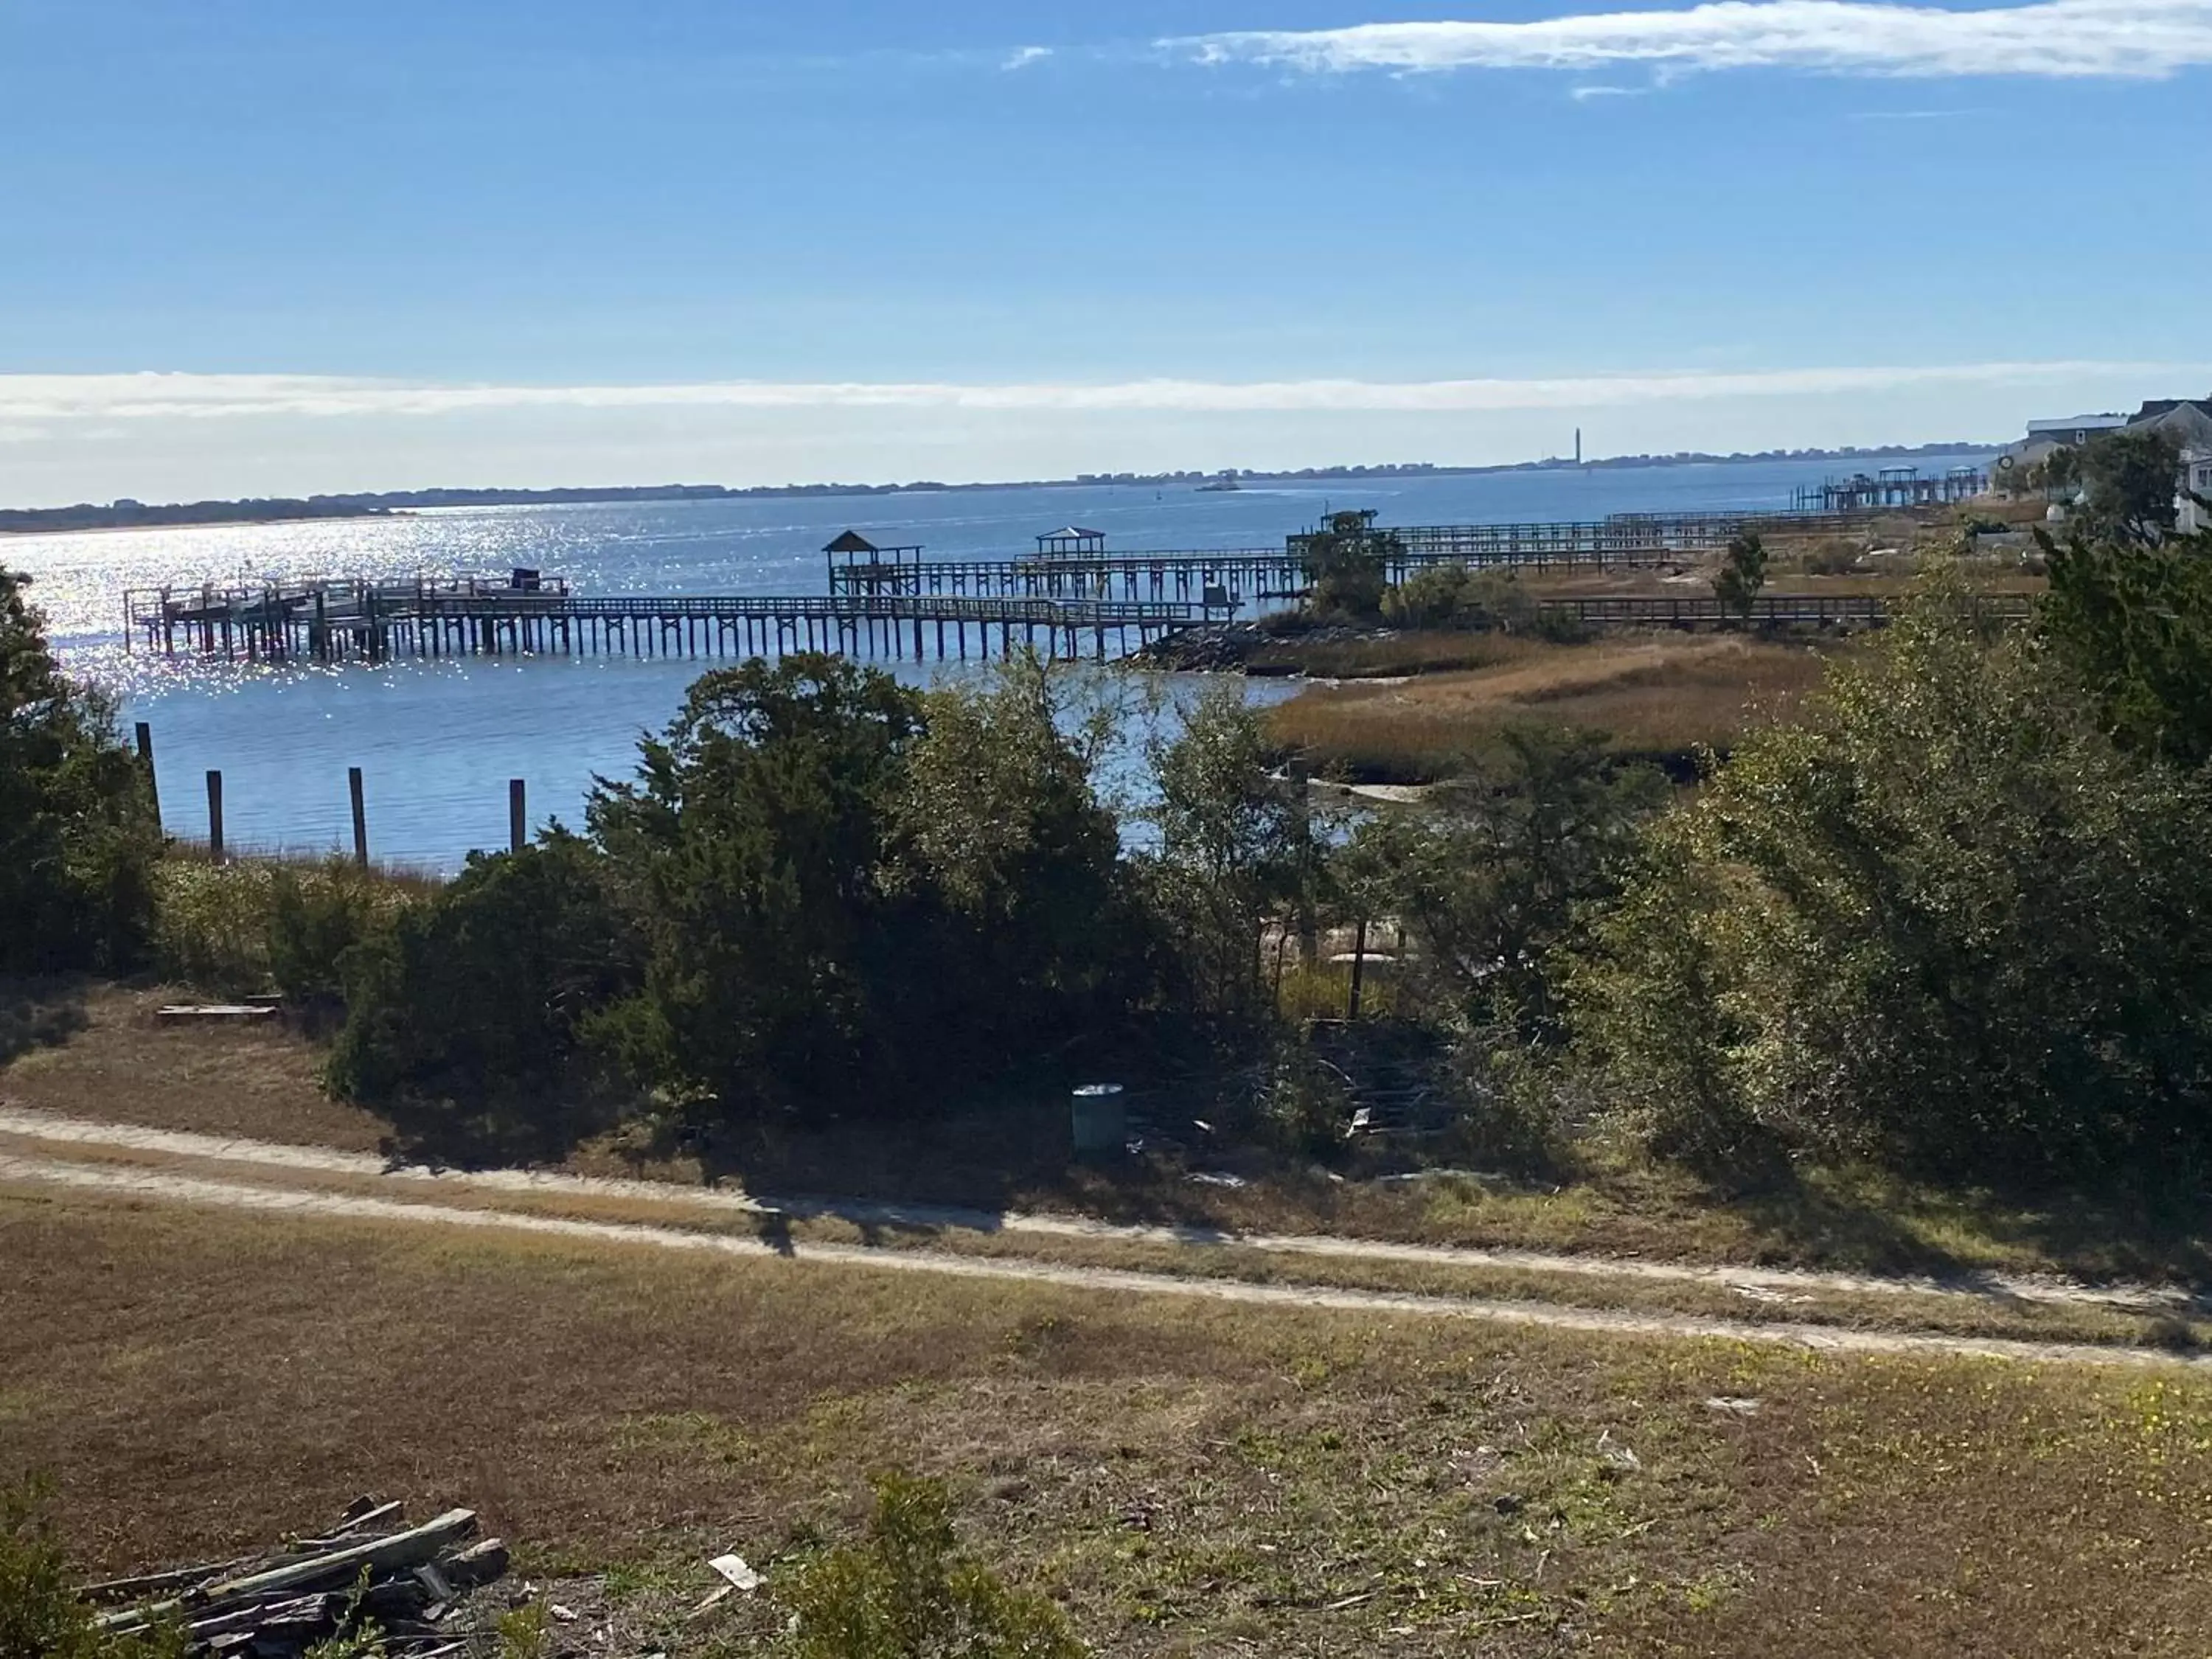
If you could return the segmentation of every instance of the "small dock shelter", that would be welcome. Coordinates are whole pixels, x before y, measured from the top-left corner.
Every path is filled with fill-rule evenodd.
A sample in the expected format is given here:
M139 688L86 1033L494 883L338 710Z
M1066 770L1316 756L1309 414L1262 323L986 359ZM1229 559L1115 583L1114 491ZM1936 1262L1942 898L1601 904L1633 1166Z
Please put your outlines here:
M829 563L830 589L833 594L902 594L920 592L920 569L923 550L921 544L878 546L849 527L823 549Z
M1044 558L1073 559L1099 558L1105 556L1105 532L1071 526L1038 534L1036 538L1038 556Z

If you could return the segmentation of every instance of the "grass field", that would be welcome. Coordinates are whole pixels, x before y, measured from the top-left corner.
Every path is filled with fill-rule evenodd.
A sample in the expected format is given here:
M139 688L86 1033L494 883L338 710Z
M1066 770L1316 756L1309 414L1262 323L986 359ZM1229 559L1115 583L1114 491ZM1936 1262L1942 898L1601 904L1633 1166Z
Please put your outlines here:
M1061 1599L1102 1652L1130 1653L1486 1652L2020 1654L2189 1651L2212 1626L2212 1393L2201 1380L1954 1360L1850 1360L1726 1345L1649 1343L1329 1314L1221 1308L776 1263L699 1263L547 1241L424 1237L352 1224L268 1221L91 1201L1 1198L0 1444L60 1480L75 1543L97 1569L220 1552L376 1491L476 1505L526 1550L526 1573L616 1567L620 1585L708 1581L699 1563L725 1548L771 1564L854 1523L867 1472L895 1462L951 1479L970 1537L1011 1574ZM678 1636L679 1650L760 1631L774 1616L757 1604Z
M1486 752L1502 731L1516 725L1565 726L1601 732L1620 753L1676 756L1704 745L1723 749L1754 724L1783 718L1821 678L1825 648L1731 635L1614 635L1582 645L1553 645L1529 640L1504 641L1488 664L1470 672L1425 673L1398 684L1352 683L1311 687L1269 711L1270 730L1279 742L1304 754L1317 772L1370 782L1424 782L1460 772Z

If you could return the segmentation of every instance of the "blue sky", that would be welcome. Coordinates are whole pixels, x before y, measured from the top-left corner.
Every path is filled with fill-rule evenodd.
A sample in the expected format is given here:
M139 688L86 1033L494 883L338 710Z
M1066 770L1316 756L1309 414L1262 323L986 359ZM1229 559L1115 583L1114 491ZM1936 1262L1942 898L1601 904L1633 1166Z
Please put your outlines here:
M2212 0L2057 0L1945 10L1844 0L1762 0L1723 6L1280 1L1097 5L850 0L772 6L702 0L0 0L0 501L639 478L974 477L1128 467L1513 459L1565 448L1578 422L1595 452L2009 435L2025 417L2212 387L2204 167L2212 143Z

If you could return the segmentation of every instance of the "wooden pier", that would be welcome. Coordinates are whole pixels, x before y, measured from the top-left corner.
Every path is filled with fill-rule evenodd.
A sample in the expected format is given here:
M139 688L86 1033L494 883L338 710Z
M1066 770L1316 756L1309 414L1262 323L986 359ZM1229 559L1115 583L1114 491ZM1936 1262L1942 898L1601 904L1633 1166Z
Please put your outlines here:
M993 559L928 560L921 546L878 547L851 531L826 547L828 589L833 596L961 595L1192 603L1218 608L1294 592L1305 582L1305 534L1291 534L1279 546L1108 552L1099 534L1087 532L1078 550ZM1720 548L1747 529L1768 535L1828 536L1863 527L1870 514L1747 512L1717 514L1613 515L1602 520L1376 527L1389 538L1385 574L1394 583L1422 567L1447 564L1525 568L1621 568L1671 564Z
M1969 500L1989 489L1989 475L1972 466L1953 467L1942 473L1923 477L1917 467L1901 465L1882 468L1870 475L1863 472L1793 491L1793 504L1802 511L1835 514L1872 514L1881 510L1937 506Z
M910 594L753 596L576 596L561 584L504 586L485 578L450 577L401 581L313 580L222 588L134 590L125 597L128 630L155 649L271 661L325 661L499 654L656 657L747 656L806 649L940 660L1006 656L1024 647L1052 658L1104 657L1176 629L1208 618L1204 605L1171 602Z
M1293 597L1304 587L1307 534L1291 534L1279 546L1108 552L1103 532L1073 528L1039 537L1036 553L1006 559L927 560L920 545L878 546L850 530L826 547L828 592L817 595L577 595L562 578L518 568L505 578L469 575L292 580L233 586L130 590L125 596L125 640L159 651L282 662L483 655L737 657L809 649L923 660L1002 657L1025 647L1052 658L1108 657L1182 628L1231 618L1255 600ZM1765 534L1829 535L1864 525L1866 514L1742 513L1619 515L1589 522L1413 526L1386 529L1386 574L1395 581L1425 566L1606 568L1673 563L1718 547L1748 529ZM1688 601L1588 601L1587 617L1689 623Z

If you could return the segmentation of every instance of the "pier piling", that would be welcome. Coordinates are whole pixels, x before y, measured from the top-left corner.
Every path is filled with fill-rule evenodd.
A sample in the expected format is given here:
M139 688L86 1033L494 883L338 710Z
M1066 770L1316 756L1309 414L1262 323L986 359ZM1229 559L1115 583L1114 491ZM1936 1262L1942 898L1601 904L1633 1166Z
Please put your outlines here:
M157 830L161 823L161 810L158 784L155 765L153 738L149 722L135 722L135 740L137 755L143 773Z
M355 861L359 867L367 868L369 861L365 808L363 775L360 766L348 768L348 778Z

